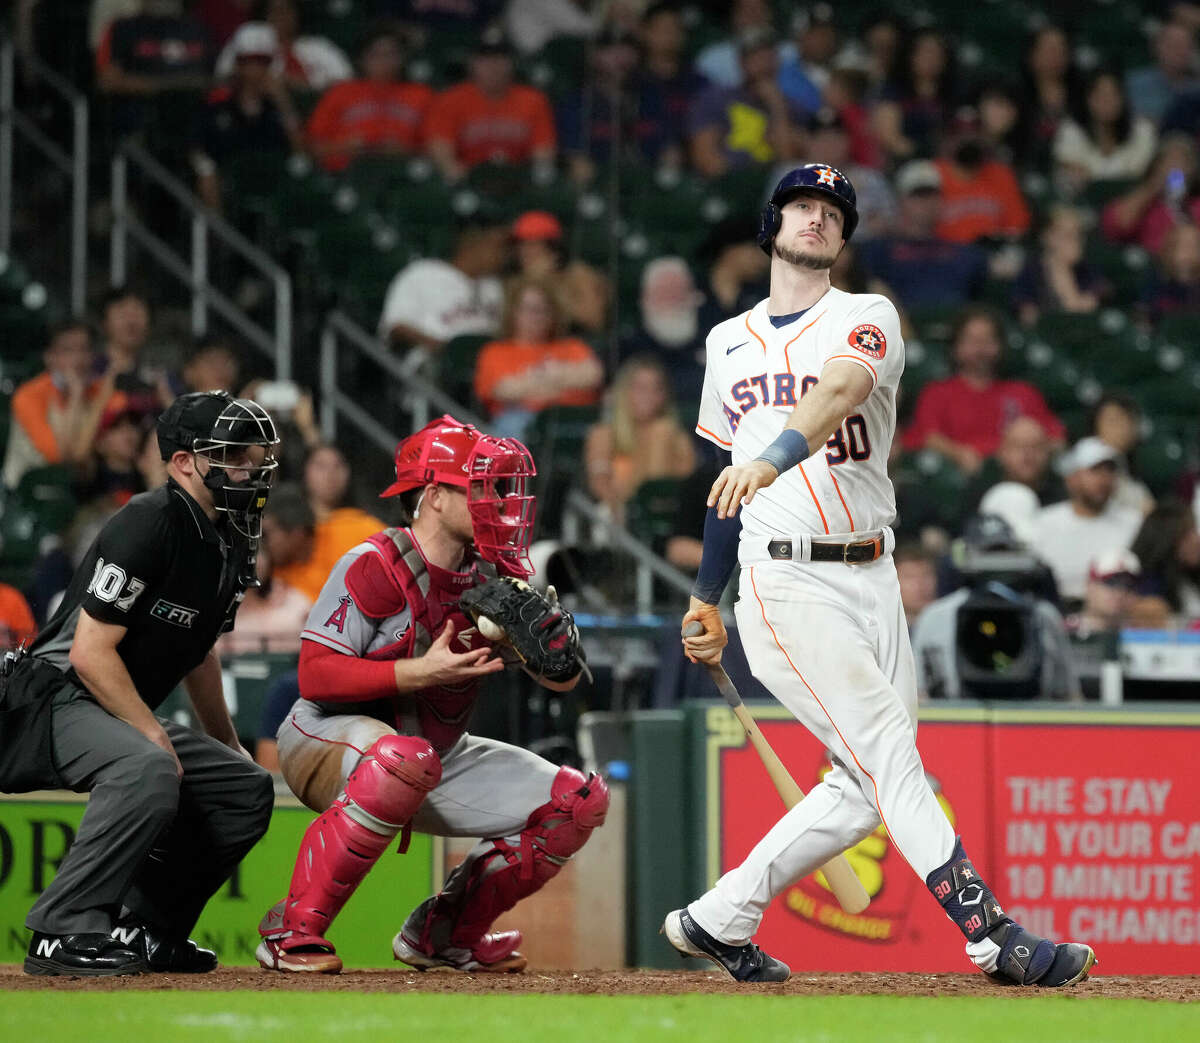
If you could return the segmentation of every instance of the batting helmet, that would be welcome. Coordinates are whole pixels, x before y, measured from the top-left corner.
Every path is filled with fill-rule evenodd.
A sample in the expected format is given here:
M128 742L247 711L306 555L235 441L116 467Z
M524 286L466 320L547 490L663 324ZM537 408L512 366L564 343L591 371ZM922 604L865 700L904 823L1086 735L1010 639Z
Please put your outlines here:
M849 241L858 223L858 217L855 191L849 179L840 171L826 164L812 163L793 169L780 180L761 212L757 241L764 252L771 254L774 239L780 229L782 218L781 207L800 191L815 191L827 197L837 205L843 214L842 239Z
M484 559L505 566L508 573L527 576L533 572L528 556L535 514L535 498L531 491L531 480L536 473L530 452L518 439L493 437L446 414L399 443L396 452L396 480L379 495L388 497L433 483L457 486L465 491L472 523L475 548Z

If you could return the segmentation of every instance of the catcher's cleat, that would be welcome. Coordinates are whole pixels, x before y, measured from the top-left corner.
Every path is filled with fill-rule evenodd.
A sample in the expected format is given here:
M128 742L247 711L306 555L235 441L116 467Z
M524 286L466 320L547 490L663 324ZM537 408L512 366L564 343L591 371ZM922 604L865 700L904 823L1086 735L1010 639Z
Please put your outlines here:
M516 950L522 940L521 931L512 930L486 934L472 949L447 948L438 952L427 952L401 932L394 937L392 947L395 959L421 971L443 969L474 973L521 973L527 965L527 958Z
M737 946L726 944L714 938L696 924L685 908L667 913L662 929L670 943L681 955L708 959L722 967L737 981L755 983L777 983L786 981L790 976L790 967L765 953L754 943Z
M43 976L109 976L142 974L147 970L145 960L133 949L104 933L54 935L34 931L23 967L25 974Z
M200 946L185 936L174 936L128 919L122 919L112 931L112 938L141 956L150 972L161 973L208 973L217 969L219 960L213 951Z
M1038 937L1011 920L993 933L988 940L999 946L995 967L985 973L995 983L1008 986L1035 985L1046 988L1059 988L1071 986L1086 979L1090 968L1098 961L1091 947L1081 943L1054 943Z
M284 943L297 939L282 939L264 938L256 948L255 959L264 969L289 973L339 974L343 967L342 959L336 955L333 945L318 939L306 939L291 950L283 948Z

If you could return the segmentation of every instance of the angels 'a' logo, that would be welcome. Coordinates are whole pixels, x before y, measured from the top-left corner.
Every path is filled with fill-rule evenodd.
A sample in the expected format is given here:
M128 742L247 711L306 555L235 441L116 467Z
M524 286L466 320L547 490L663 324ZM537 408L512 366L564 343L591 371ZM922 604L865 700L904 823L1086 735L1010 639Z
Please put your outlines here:
M819 185L834 187L838 177L838 173L831 168L825 167L817 170L818 180Z
M848 344L853 348L875 359L880 359L884 357L886 350L886 338L880 328L871 324L862 324L853 329L848 338Z

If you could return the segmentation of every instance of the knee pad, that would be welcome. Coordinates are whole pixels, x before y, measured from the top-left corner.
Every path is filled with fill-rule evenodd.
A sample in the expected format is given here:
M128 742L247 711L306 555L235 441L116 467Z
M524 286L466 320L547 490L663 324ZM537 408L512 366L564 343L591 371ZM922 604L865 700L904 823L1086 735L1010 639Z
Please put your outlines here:
M604 823L610 799L608 788L603 778L594 773L586 777L574 768L562 766L552 784L550 801L536 809L530 816L521 837L523 851L528 844L550 856L562 859L569 858L585 844L593 829Z
M344 792L346 814L367 828L377 832L393 834L411 819L429 792L441 782L442 764L428 741L414 736L389 735L380 738L371 746L349 775Z

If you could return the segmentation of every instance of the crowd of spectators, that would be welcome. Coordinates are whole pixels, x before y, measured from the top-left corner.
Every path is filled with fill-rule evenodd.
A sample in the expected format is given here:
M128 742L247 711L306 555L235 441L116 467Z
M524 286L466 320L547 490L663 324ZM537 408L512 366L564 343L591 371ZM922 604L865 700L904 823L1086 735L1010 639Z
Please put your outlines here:
M557 176L578 192L609 192L608 171L623 168L625 194L653 183L698 183L717 196L736 179L756 180L760 202L782 170L810 159L836 164L856 183L863 220L834 272L835 286L887 294L900 308L911 351L893 467L929 467L956 482L947 521L900 498L898 561L911 615L946 590L938 559L969 512L999 516L1048 562L1068 627L1196 615L1196 418L1177 408L1165 417L1123 357L1119 376L1107 377L1103 352L1140 350L1146 388L1182 372L1156 339L1171 321L1200 319L1199 6L1154 4L1155 20L1122 52L1096 52L1070 10L1032 24L1019 56L990 54L984 16L973 41L898 9L848 13L831 5L738 0L728 5L546 0L375 3L361 39L341 45L305 25L314 8L291 0L95 0L95 86L120 134L148 125L146 110L164 98L196 100L186 159L200 197L216 209L229 202L224 170L244 153L304 154L335 178L367 159L425 162L446 185L463 187L483 165L516 167L535 184ZM591 410L595 423L579 447L578 483L616 519L625 518L645 483L676 482L680 506L671 559L694 568L694 505L717 461L688 434L703 368L705 331L764 296L768 261L754 243L753 212L693 214L694 244L609 263L577 250L576 212L531 211L462 223L448 249L411 260L377 301L378 335L434 379L450 345L474 341L457 384L500 434L529 436L546 410ZM151 319L144 299L116 295L102 307L97 338L83 322L57 328L46 344L46 372L18 391L3 478L12 487L33 466L64 465L90 498L126 496L146 485L139 436L149 415L185 385L238 382L238 357L222 344L200 345L178 374L149 370L138 361ZM307 460L271 517L264 574L308 598L327 547L376 519L344 515L338 491L346 461L316 439L310 399L294 415ZM1176 475L1139 475L1152 441L1186 427ZM1194 342L1183 342L1184 366L1200 365Z

